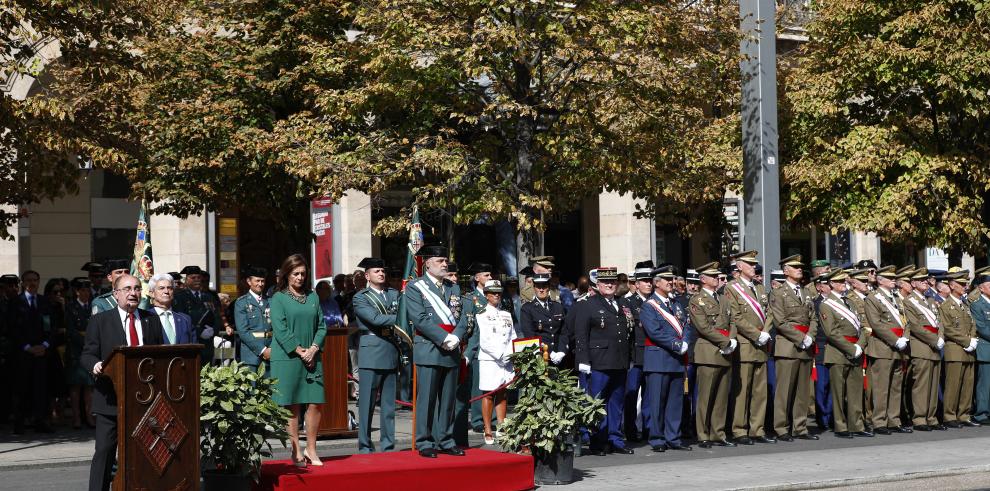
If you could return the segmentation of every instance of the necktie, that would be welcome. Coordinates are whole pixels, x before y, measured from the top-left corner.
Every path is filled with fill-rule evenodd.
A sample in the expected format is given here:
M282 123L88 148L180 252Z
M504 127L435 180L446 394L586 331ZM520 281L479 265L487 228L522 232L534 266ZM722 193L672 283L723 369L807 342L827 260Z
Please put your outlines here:
M129 334L130 339L129 346L139 346L138 334L136 328L135 321L135 317L133 312L128 314Z
M168 339L169 344L176 344L176 332L173 324L171 320L172 311L164 311L162 318L166 335Z

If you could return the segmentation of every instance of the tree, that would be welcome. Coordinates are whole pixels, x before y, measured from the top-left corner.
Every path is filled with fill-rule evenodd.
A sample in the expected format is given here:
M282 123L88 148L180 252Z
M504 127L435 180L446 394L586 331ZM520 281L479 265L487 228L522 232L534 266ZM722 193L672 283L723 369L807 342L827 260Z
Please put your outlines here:
M817 18L808 26L810 39L795 68L784 75L782 134L786 165L782 170L786 187L788 216L798 222L823 224L828 227L873 231L888 239L977 251L990 233L985 195L990 186L990 106L986 103L990 90L990 4L969 0L889 2L873 0L840 0L818 4Z

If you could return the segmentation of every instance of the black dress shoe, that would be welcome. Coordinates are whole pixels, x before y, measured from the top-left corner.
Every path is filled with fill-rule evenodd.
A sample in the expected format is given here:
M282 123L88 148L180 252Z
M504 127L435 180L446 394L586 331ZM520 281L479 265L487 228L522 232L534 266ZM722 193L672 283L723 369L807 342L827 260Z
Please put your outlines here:
M785 433L777 436L777 440L787 442L792 442L794 441L794 437L793 437L789 434Z
M853 436L860 437L874 437L874 433L869 431L859 431L857 432L852 432Z
M778 440L772 437L764 436L763 436L759 436L752 439L757 442L770 444L778 442L776 441Z
M691 451L692 449L693 448L689 445L675 444L667 444L668 449L672 450L685 451Z
M625 447L619 447L613 446L611 449L611 453L623 454L628 455L634 454L634 453L633 449Z
M912 433L913 429L909 427L903 426L896 426L894 427L888 427L889 430L893 433L905 433L903 434Z
M885 427L879 427L874 430L874 433L884 435L889 435L891 434L891 430Z
M711 442L716 446L727 447L737 447L736 443L726 440L720 440L716 441Z
M957 421L950 421L943 424L949 428L957 429L962 427L961 423Z
M453 447L446 449L442 449L438 452L448 455L457 456L464 456L465 452L461 448L457 447Z
M854 437L848 432L835 432L834 435L839 438L840 438L850 439Z
M745 436L741 437L735 438L735 442L738 444L745 445L752 445L755 443L749 437Z
M712 448L713 444L711 441L709 441L705 440L698 443L699 448L707 449Z
M984 426L980 423L975 421L961 421L960 424L961 426L972 427L977 427Z
M807 433L806 434L796 435L793 437L796 439L810 440L814 440L816 441L821 439L818 435Z
M942 424L938 424L934 425L929 426L934 430L943 431L947 431L948 427Z
M657 445L651 447L651 450L656 453L660 453L665 452L667 448L666 445Z
M912 428L916 431L922 431L926 432L928 431L932 431L933 428L930 427L926 425L916 425Z
M437 452L435 449L431 448L425 448L420 450L419 449L419 454L421 457L430 458L437 458Z

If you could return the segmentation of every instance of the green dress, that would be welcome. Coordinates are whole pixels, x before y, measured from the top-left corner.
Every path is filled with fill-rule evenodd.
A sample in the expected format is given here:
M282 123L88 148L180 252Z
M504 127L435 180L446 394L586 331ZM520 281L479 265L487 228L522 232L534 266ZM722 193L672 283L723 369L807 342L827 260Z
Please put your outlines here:
M312 292L306 297L305 303L301 303L286 293L279 291L270 299L270 316L274 341L271 345L270 361L271 375L276 380L274 400L278 405L307 404L318 404L325 403L323 380L323 369L319 354L316 355L316 364L313 370L307 370L301 359L295 352L296 347L307 348L314 344L322 348L326 333L326 329L317 295Z

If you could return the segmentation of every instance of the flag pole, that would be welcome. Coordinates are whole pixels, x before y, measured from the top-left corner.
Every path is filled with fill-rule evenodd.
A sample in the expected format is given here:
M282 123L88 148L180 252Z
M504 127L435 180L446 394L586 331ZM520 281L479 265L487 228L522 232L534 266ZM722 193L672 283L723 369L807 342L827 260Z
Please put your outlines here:
M416 395L418 383L417 372L413 358L413 345L412 341L415 331L411 328L412 324L408 318L404 293L408 282L416 279L420 274L420 263L417 259L416 254L423 244L423 236L417 206L414 205L412 209L408 244L407 259L403 275L402 292L399 302L397 324L398 329L405 331L410 341L409 345L410 353L409 363L412 363L412 392L410 397L412 405L412 442L411 449L415 451L416 431L417 399Z

